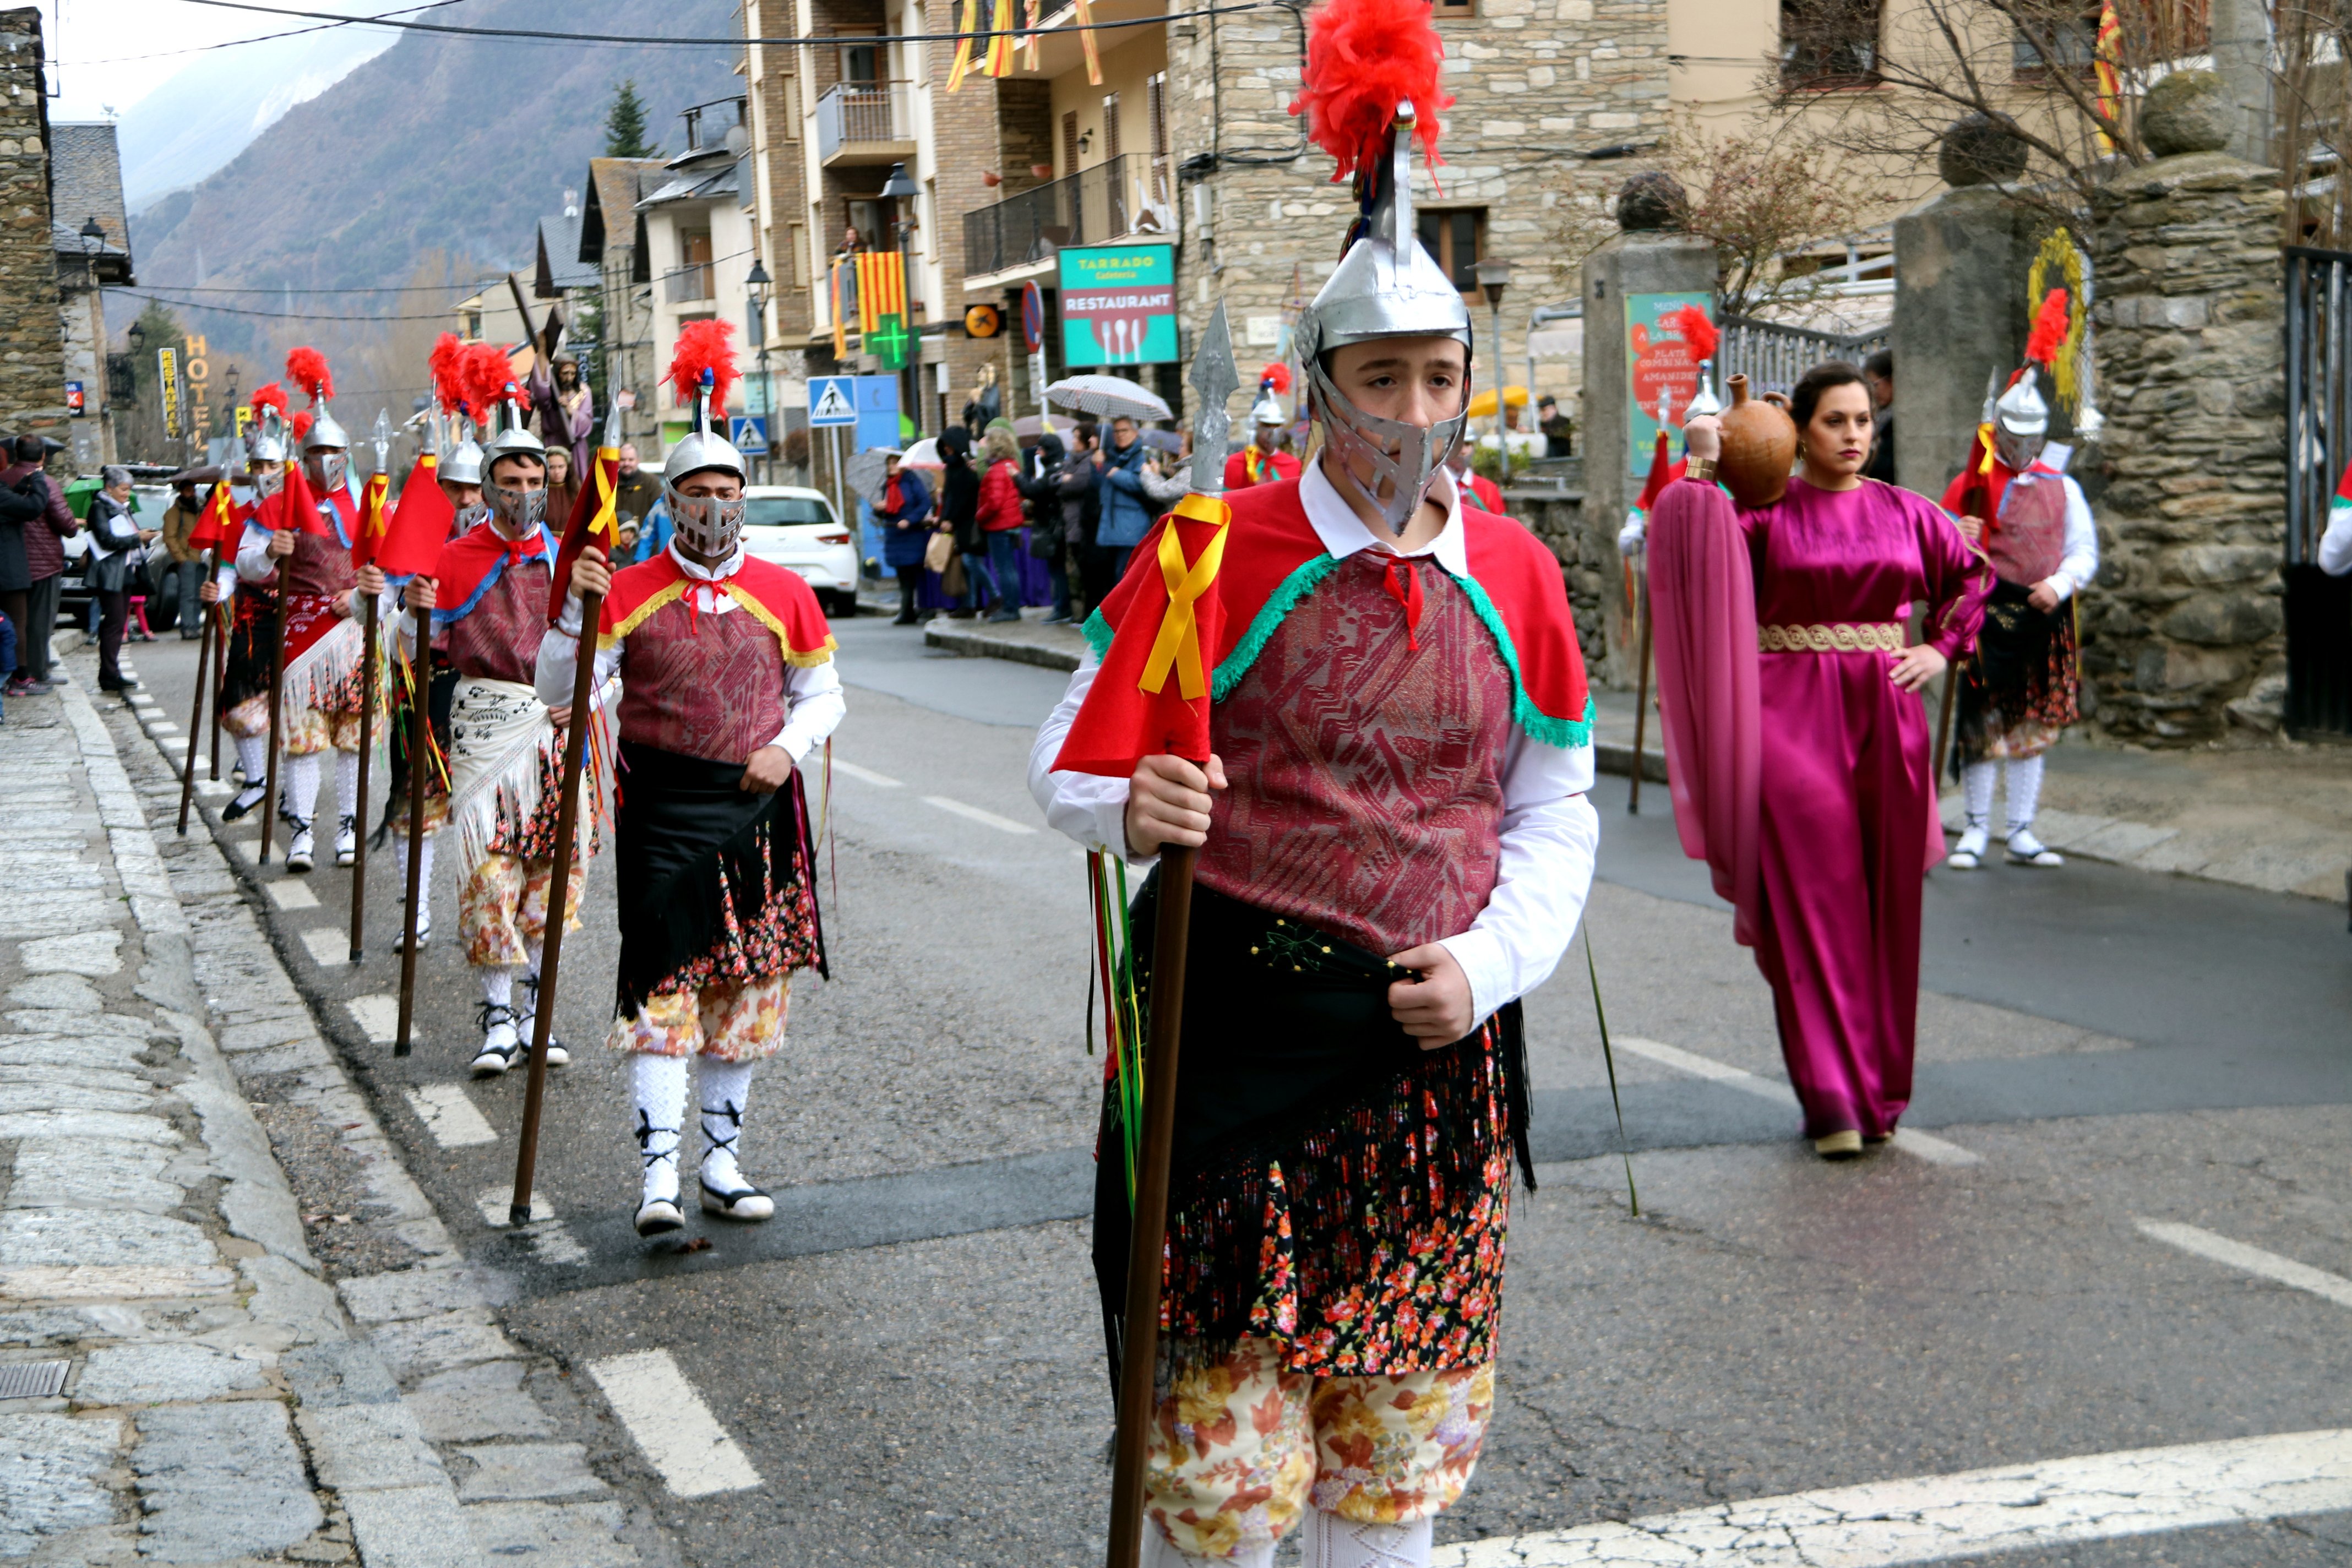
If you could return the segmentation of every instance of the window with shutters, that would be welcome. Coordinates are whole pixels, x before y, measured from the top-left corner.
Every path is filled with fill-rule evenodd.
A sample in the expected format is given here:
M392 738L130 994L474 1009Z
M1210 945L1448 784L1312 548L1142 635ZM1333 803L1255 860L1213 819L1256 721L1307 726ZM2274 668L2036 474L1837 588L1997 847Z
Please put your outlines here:
M1476 16L1475 0L1433 0L1433 14L1439 20L1473 18Z
M1173 199L1167 106L1167 74L1160 71L1149 77L1147 82L1150 144L1150 200L1161 205L1171 204Z
M1422 209L1416 210L1417 229L1422 245L1438 263L1457 289L1468 295L1478 291L1475 267L1482 255L1486 216L1486 209Z
M1063 113L1061 124L1061 136L1063 163L1062 174L1066 175L1078 172L1080 156L1078 115L1073 110Z
M1103 98L1104 128L1103 140L1103 157L1107 161L1121 156L1120 124L1119 113L1120 94L1109 93Z

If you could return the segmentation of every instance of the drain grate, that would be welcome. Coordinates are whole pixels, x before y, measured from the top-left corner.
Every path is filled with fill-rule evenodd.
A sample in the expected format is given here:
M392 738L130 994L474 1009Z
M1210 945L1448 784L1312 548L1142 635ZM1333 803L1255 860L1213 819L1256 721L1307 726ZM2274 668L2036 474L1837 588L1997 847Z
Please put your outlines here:
M26 1398L44 1398L56 1396L62 1388L71 1364L69 1361L58 1360L34 1363L0 1363L0 1400Z

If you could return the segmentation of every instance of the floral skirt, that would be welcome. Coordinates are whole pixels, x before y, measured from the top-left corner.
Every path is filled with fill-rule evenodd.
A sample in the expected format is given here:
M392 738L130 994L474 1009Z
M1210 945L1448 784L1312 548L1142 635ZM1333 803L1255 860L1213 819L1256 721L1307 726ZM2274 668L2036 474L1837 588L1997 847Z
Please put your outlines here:
M2045 615L2029 604L2027 588L1999 581L1988 604L1976 653L1962 668L1954 729L1954 770L1982 761L2038 756L2079 718L2079 680L2076 668L2076 639L2071 604Z

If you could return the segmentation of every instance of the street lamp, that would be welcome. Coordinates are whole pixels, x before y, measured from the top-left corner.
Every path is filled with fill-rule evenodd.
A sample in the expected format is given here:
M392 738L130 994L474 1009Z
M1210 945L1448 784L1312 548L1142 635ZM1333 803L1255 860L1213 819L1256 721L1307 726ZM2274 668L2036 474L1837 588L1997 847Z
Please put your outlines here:
M227 396L227 411L230 426L229 434L233 438L237 432L236 418L236 410L239 405L239 389L240 371L237 365L232 362L226 373L226 383Z
M1500 321L1502 302L1509 279L1510 264L1504 258L1490 256L1482 258L1475 265L1475 277L1490 310L1490 337L1493 343L1493 362L1496 365L1496 431L1502 483L1508 483L1510 472L1510 456L1507 426L1505 413Z
M768 482L773 482L774 418L764 310L767 303L767 291L772 280L756 254L746 279L751 333L757 344L757 361L761 381L761 416L767 430L766 450L762 455L762 471Z
M919 188L908 174L904 163L893 163L880 195L893 203L893 230L900 262L900 275L905 294L902 327L911 344L899 371L901 410L911 413L918 401L910 394L909 374L919 374L915 369L919 356L910 348L914 334L912 313L914 297L908 239L917 222L910 215Z

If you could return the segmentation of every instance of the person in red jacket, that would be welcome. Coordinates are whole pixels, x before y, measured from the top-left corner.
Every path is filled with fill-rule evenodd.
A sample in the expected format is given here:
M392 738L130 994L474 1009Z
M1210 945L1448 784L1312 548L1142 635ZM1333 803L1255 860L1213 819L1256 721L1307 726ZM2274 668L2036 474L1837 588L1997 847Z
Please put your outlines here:
M1260 376L1258 395L1251 409L1255 430L1251 443L1227 458L1223 484L1229 492L1264 482L1298 479L1301 469L1298 458L1280 446L1287 422L1279 396L1289 389L1290 373L1286 364L1274 363L1265 367Z
M1019 620L1021 598L1018 531L1025 521L1019 487L1019 441L1011 422L1001 418L989 425L982 446L986 465L978 497L978 521L986 542L993 601L988 619L993 623Z

